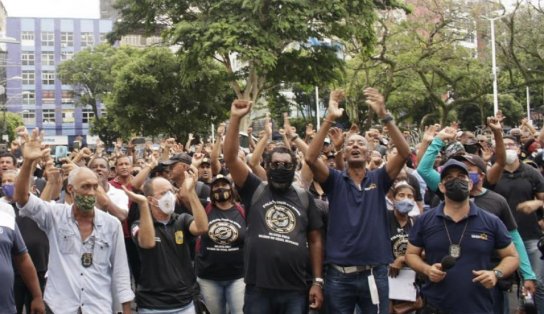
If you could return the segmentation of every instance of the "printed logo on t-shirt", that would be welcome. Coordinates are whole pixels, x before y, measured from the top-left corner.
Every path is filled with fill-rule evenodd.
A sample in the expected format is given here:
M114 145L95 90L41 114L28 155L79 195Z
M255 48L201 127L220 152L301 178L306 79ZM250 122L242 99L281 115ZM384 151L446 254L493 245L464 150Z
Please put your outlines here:
M473 234L472 233L471 238L475 239L488 240L488 235L484 233L480 233L482 234Z
M234 242L238 239L239 235L238 229L236 227L231 221L223 221L219 220L211 223L210 222L208 234L212 241L216 243L221 245L230 244Z
M175 232L175 240L176 244L180 245L183 244L184 240L184 238L183 231L180 230Z
M292 232L296 225L296 221L295 214L292 209L285 205L276 201L272 206L267 209L265 213L265 218L266 224L272 231L283 234Z
M402 233L396 235L391 238L393 250L393 254L395 258L405 255L408 243L408 237L406 234Z

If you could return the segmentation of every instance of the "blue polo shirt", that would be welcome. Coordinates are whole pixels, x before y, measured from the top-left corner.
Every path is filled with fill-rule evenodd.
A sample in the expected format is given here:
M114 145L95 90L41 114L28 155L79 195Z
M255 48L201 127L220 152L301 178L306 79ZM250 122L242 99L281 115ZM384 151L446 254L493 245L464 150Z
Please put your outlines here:
M446 225L450 235L452 243L458 244L466 224L466 230L460 244L461 248L460 256L455 264L447 273L446 277L440 283L425 282L422 287L421 292L430 304L449 313L475 314L480 313L493 313L493 289L487 289L479 283L473 283L473 270L491 270L491 257L495 250L506 248L511 242L511 238L505 226L498 217L489 213L470 202L469 216L456 223L444 214L444 203L422 214L415 222L409 236L410 243L425 250L425 261L429 264L440 263L443 257L449 254L449 242L445 226Z
M347 173L329 168L329 176L322 186L326 193L329 201L328 227L326 243L326 262L345 266L389 264L393 259L390 238L385 195L390 188L392 183L384 167L371 171L367 171L359 189L350 178Z

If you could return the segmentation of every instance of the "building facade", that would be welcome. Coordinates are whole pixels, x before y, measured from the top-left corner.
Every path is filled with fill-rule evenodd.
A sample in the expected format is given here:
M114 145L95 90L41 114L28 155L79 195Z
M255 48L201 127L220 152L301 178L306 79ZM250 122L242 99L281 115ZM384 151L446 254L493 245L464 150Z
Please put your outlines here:
M64 84L56 77L57 67L61 62L71 59L78 51L106 42L106 34L112 30L112 21L100 19L40 18L7 17L7 36L17 39L20 43L14 44L7 44L7 101L6 106L8 111L20 113L26 126L29 130L36 127L44 130L46 136L70 139L78 135L87 136L89 131L89 125L94 116L91 108L76 106L77 94L71 85Z

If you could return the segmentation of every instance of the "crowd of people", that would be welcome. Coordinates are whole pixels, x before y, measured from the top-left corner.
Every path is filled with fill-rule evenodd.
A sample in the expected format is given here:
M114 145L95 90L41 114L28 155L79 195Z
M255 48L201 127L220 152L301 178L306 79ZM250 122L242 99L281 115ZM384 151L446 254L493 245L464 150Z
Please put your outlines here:
M372 87L364 90L367 103L382 125L365 131L354 125L348 130L338 128L335 121L343 115L341 89L331 92L328 108L319 130L307 127L303 137L292 127L286 114L283 126L274 128L268 116L257 139L249 135L249 149L240 147L240 122L251 110L252 102L238 99L232 103L229 122L218 127L215 138L207 144L195 140L191 135L185 146L171 137L158 144L129 141L125 151L121 140L109 154L99 142L95 148L81 147L57 164L38 129L22 133L21 144L0 155L1 194L0 209L0 313L132 313L271 313L497 313L510 313L510 295L515 283L526 310L544 314L544 262L541 257L544 222L544 156L541 147L544 137L525 120L505 134L501 114L487 119L487 129L478 134L451 126L432 125L426 128L419 144L398 128L385 105L383 96Z

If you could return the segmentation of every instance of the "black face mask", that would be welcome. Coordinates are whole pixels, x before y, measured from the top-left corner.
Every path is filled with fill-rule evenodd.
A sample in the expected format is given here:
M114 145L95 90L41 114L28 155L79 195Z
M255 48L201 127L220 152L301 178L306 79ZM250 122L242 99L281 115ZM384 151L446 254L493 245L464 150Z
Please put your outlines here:
M232 192L230 188L219 188L212 191L212 200L215 202L222 202L226 201L230 199L232 195Z
M461 179L456 178L449 181L445 183L446 192L445 193L446 196L453 201L458 202L462 202L466 200L469 196L469 185L468 181Z
M276 169L268 169L267 174L268 182L273 189L279 191L284 192L288 190L292 183L294 178L295 172L294 168L290 170L280 167Z

